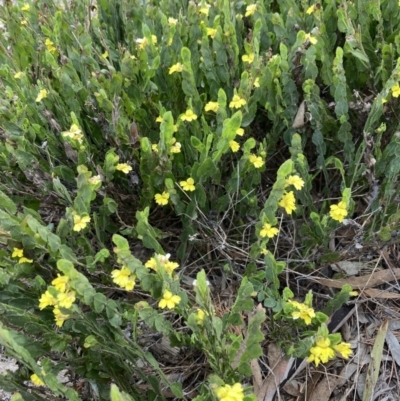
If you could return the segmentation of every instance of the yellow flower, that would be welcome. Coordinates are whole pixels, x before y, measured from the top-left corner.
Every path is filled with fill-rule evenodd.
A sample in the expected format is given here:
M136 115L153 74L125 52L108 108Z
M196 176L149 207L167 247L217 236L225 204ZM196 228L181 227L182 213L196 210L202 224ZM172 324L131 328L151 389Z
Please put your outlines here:
M28 4L26 4L21 7L21 11L29 11L30 9L30 5Z
M240 148L240 144L234 140L230 140L229 143L229 145L233 153L237 152Z
M306 13L310 15L316 11L316 6L315 4L311 6L306 10Z
M102 182L100 175L95 175L97 176L94 176L88 179L88 182L93 185L96 185Z
M209 101L205 106L204 109L207 113L207 111L212 111L216 113L218 110L219 106L218 102Z
M341 201L336 205L331 205L330 208L330 214L331 218L338 221L338 222L342 222L347 215L348 214L347 210L347 206L345 202Z
M33 263L33 260L31 259L25 258L27 257L23 257L19 259L18 263L22 264L23 263Z
M38 374L32 374L30 377L30 378L32 382L35 386L43 386L46 384L36 375Z
M284 208L287 213L290 214L295 210L296 210L295 199L293 191L291 191L286 193L282 196L282 197L278 205Z
M116 269L111 272L111 275L113 279L113 282L120 286L124 286L128 279L131 274L131 271L125 266L120 269Z
M264 162L260 156L256 156L255 154L251 154L249 157L249 161L257 168L261 168L264 164Z
M300 190L302 189L304 185L304 181L299 176L295 175L290 175L285 181L285 187L292 185L294 186L296 190Z
M18 73L14 74L14 78L16 79L20 79L22 75L22 72L16 72Z
M58 305L56 306L61 307L66 309L70 309L75 301L76 299L74 290L69 292L63 293L59 293L57 296Z
M138 50L144 50L147 45L148 41L147 42L147 38L139 38L134 41L138 44L137 45Z
M181 181L180 184L182 187L184 191L195 191L195 187L193 178L189 177L186 181Z
M51 283L57 290L63 293L67 291L68 289L69 276L62 276L59 274L57 274L57 278L54 279Z
M159 151L158 144L153 144L151 147L154 152L158 153Z
M203 324L206 314L202 309L198 309L195 317L196 323L200 325Z
M387 99L383 98L381 100L382 105L383 103L384 105L387 101ZM15 75L14 76L15 78Z
M177 24L178 20L174 18L170 17L168 19L168 25L171 26L175 26Z
M306 41L309 40L311 44L315 45L317 43L317 39L310 34L307 33L305 36L305 39Z
M168 204L169 197L170 197L169 193L168 193L164 191L164 192L160 194L156 194L155 197L155 202L158 204L163 206Z
M23 249L17 248L13 248L13 252L11 256L14 258L19 258L23 257Z
M169 290L165 290L163 294L163 297L159 302L158 306L162 309L169 308L167 309L172 309L177 305L178 305L181 300L181 297L177 295L173 295Z
M179 142L173 142L175 143L171 146L170 151L172 153L180 153L181 151L181 143Z
M47 98L48 93L46 89L41 89L43 90L40 90L38 95L36 99L36 102L39 102L43 100L41 99Z
M241 98L239 95L235 94L233 97L233 98L229 105L230 108L239 108L243 106L247 103L245 99Z
M27 25L28 23L29 22L25 19L22 19L21 21L21 25Z
M393 97L397 97L396 98L400 96L400 87L399 83L396 83L391 89Z
M128 174L131 170L132 172L132 167L126 163L120 163L115 166L116 170L121 171L126 174Z
M279 229L275 228L277 227L272 227L269 223L265 223L262 228L260 232L260 236L263 237L273 238L273 237L279 233Z
M187 121L190 122L197 119L199 117L192 111L194 110L188 109L182 116L181 114L181 118L183 121Z
M332 348L343 358L347 360L352 353L352 352L350 348L351 344L342 342Z
M156 122L161 123L163 122L163 118L160 116L159 115L156 119Z
M39 300L39 309L41 310L47 307L48 306L55 306L57 303L57 299L51 295L49 291L47 290L46 292L42 294L41 298Z
M184 65L180 63L175 63L177 64L172 65L169 70L169 73L170 75L176 72L182 72Z
M108 55L108 51L106 51L101 55L103 58L107 58L109 54Z
M217 33L217 29L213 28L211 28L207 27L206 30L207 35L211 37L211 38L215 38L215 37Z
M175 262L169 261L170 254L162 255L156 254L155 256L150 259L145 263L145 267L152 269L156 271L157 271L159 265L163 266L166 272L170 275L172 275L173 271L180 266L179 265L179 264Z
M112 271L111 274L114 283L127 290L130 291L134 289L136 276L132 273L131 272L128 267L124 266L119 270L117 269Z
M260 77L257 77L254 82L254 86L255 88L259 88L260 87L259 78Z
M289 299L289 303L290 303L298 310L292 312L292 318L295 320L301 318L307 325L311 324L312 318L316 317L315 316L315 312L313 308L311 308L304 304L299 303L295 301L290 301Z
M210 7L212 6L208 4L205 4L204 6L199 9L199 12L207 16L208 16Z
M254 53L252 53L247 55L247 54L242 56L242 61L247 63L251 63L253 62L255 57Z
M240 383L236 383L232 386L228 385L225 385L216 389L215 392L217 396L220 401L243 401L244 398L243 389L242 385Z
M156 271L157 271L158 263L157 265L157 260L153 257L150 259L145 263L145 267L152 269Z
M245 17L251 16L254 15L255 12L257 8L257 5L255 4L253 4L246 7Z
M56 306L53 310L54 318L55 316L55 321L57 326L60 327L62 326L65 320L66 320L71 316L68 314L63 314L60 310L58 306Z
M84 229L90 221L91 220L89 216L84 216L82 217L78 215L74 215L73 217L74 221L74 225L73 230L78 232Z
M239 136L243 136L244 134L244 129L242 128L238 128L236 132L237 135Z
M177 262L167 261L166 263L165 261L164 267L167 273L168 273L171 277L174 270L179 267L179 264Z
M45 44L47 48L50 53L54 53L57 50L56 47L55 47L53 42L48 38L46 38L45 43Z
M325 363L331 359L335 357L335 352L330 346L330 341L328 338L324 338L320 337L317 341L315 346L310 348L310 354L307 360L309 362L314 362L317 367L320 362Z
M69 131L65 131L61 133L64 137L68 137L79 142L80 143L82 143L82 139L83 137L81 129L75 124L72 124Z
M152 42L154 45L157 44L157 39L156 35L152 35Z
M304 304L297 302L298 301L289 300L288 302L296 308L299 309L303 308Z

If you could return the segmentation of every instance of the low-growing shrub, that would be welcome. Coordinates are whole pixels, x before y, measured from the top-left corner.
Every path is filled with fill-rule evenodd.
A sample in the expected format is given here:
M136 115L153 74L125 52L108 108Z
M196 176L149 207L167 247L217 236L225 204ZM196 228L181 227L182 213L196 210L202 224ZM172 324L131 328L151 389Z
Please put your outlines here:
M339 256L330 246L332 235L343 222L360 227L353 249L390 240L399 225L397 177L400 169L397 108L400 91L400 9L397 0L366 1L228 1L200 2L111 0L58 2L39 0L27 3L6 1L0 9L1 22L0 221L0 341L8 354L19 361L19 369L0 377L1 388L19 392L24 400L44 400L50 393L71 399L164 400L168 398L230 401L253 400L250 362L262 356L266 334L290 356L305 358L318 365L336 357L349 358L351 350L338 333L328 333L328 317L350 298L352 287L346 286L318 311L313 308L313 291L293 292L281 274L289 266L292 271L311 272L317 265L338 260ZM167 352L187 354L188 366L202 365L193 372L177 370L174 359L153 352L152 345L161 337L167 340ZM70 384L62 384L57 374L68 372Z

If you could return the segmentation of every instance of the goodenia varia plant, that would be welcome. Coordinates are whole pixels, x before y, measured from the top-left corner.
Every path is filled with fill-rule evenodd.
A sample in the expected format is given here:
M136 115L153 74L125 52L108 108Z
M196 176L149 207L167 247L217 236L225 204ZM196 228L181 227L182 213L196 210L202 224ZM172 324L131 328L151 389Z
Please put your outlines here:
M177 398L186 399L181 382L172 382L151 352L139 345L142 325L167 337L177 346L202 352L212 374L199 385L198 401L213 398L222 401L255 399L247 385L251 376L250 362L262 355L263 326L267 320L274 328L284 324L285 333L307 332L305 339L270 333L289 355L306 358L317 366L337 357L349 358L351 351L338 335L327 332L326 319L348 300L352 289L345 287L320 312L314 309L311 292L302 301L288 288L281 288L280 275L287 267L279 245L289 238L301 238L300 256L307 261L316 247L327 261L338 257L328 248L332 233L342 224L365 216L353 214L359 194L372 194L363 234L366 239L388 240L399 225L396 178L400 165L395 112L400 94L400 41L397 34L400 10L397 0L374 2L327 1L245 2L222 0L201 2L100 0L96 5L84 0L75 3L73 9L63 3L40 0L36 3L6 3L0 10L3 29L0 39L1 112L0 131L0 209L2 341L10 354L21 362L21 369L0 381L9 389L30 397L23 381L30 380L38 387L45 385L55 394L79 400L79 394L55 381L58 373L66 367L89 382L98 399L128 400L132 398L166 399L163 389L168 387ZM224 279L236 276L239 282L228 310L219 311L207 282L216 271ZM199 254L202 261L212 258L213 266L192 264ZM197 275L195 288L182 284ZM138 244L151 255L137 255ZM146 396L136 382L146 382ZM33 390L35 400L43 398Z

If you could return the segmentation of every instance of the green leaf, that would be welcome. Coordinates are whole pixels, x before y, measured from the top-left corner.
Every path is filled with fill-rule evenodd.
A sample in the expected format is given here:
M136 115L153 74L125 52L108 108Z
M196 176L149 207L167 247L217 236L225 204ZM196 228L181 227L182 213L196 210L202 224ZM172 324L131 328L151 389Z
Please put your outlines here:
M65 275L70 276L72 271L74 268L73 263L68 260L64 259L61 259L57 261L57 268L65 274Z
M196 177L193 177L196 181L200 183L205 182L206 178L213 177L214 179L219 176L219 171L217 167L213 161L212 162L211 158L207 158L203 163L201 163L196 172Z
M0 207L4 208L8 213L12 215L16 214L17 210L17 208L13 201L5 194L1 191L0 192Z
M123 237L117 234L115 234L112 236L112 240L117 247L119 251L128 250L130 249L128 241Z
M184 398L184 397L182 389L182 384L178 382L173 382L175 383L171 383L170 388L174 395L179 398Z
M137 211L136 214L137 223L136 228L138 236L146 247L155 251L160 254L165 254L161 246L156 239L160 237L159 231L153 228L148 221L149 211L149 207L147 207L142 211Z
M251 296L254 291L253 285L249 282L247 277L243 277L236 299L231 309L231 313L239 313L245 311L252 311L254 304L254 302Z
M104 295L100 293L96 293L93 298L93 306L96 313L101 313L104 309L107 303L107 299Z
M385 341L389 320L386 320L379 329L377 334L371 354L371 358L367 372L365 387L363 395L363 401L370 401L373 397L374 392L380 372L381 363L383 354L383 348Z
M110 395L111 401L134 401L132 397L125 393L120 391L116 385L112 383L111 386Z
M111 214L115 213L118 209L118 205L115 201L114 199L108 198L104 198L103 201L104 204L108 209Z
M247 376L251 376L252 372L250 368L250 362L255 359L259 358L263 353L260 343L264 340L264 335L261 330L261 326L266 319L265 308L259 308L256 313L250 316L245 338L232 364L233 367L237 366L238 371L243 373Z
M190 141L191 141L191 145L197 150L201 153L204 151L205 147L203 143L196 137L195 136L191 136Z
M13 394L10 400L11 401L24 401L24 400L21 395L21 394L16 392L16 393Z
M73 202L69 193L66 187L63 185L58 177L54 178L53 179L53 188L56 193L62 198L72 205Z
M325 315L330 316L342 307L342 305L349 301L349 297L350 299L350 294L349 294L352 290L351 286L347 285L344 285L339 293L335 294L335 295L333 299L329 300L326 306L322 311Z
M105 247L98 252L97 253L95 256L94 262L96 263L98 262L102 262L102 263L110 256L110 252Z
M13 354L16 356L36 374L43 379L45 383L49 388L52 391L57 395L64 395L68 392L70 401L82 401L74 390L70 389L69 390L57 380L56 376L49 372L44 375L43 376L41 368L37 364L35 360L26 348L18 344L16 340L19 335L15 332L6 329L1 321L0 324L0 344L4 345L7 349L12 350Z
M152 328L156 331L160 332L167 336L171 333L172 329L172 323L165 319L163 315L160 315L157 311L150 307L146 307L139 310L139 315L142 320L145 321L148 326Z

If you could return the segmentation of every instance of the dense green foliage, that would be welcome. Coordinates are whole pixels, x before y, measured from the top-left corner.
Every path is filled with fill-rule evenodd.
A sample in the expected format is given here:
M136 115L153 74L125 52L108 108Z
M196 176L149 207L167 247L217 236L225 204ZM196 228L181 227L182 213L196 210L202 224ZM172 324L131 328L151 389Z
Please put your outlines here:
M251 384L250 362L262 354L264 320L279 321L286 334L270 333L290 355L314 358L322 338L332 343L331 354L340 341L339 334L327 334L325 314L313 311L311 293L302 305L291 300L295 294L287 288L282 291L280 277L288 262L294 271L298 260L307 261L300 268L310 271L317 265L340 257L329 245L333 233L344 221L359 230L352 248L387 242L400 226L398 207L400 149L398 108L400 91L400 7L397 0L308 2L304 0L191 2L171 0L114 0L57 2L40 0L29 3L6 3L0 9L2 27L0 43L0 267L0 342L22 367L0 378L0 388L21 393L24 400L46 400L41 386L28 391L25 383L34 373L52 393L76 400L85 398L78 390L58 382L56 375L65 368L88 383L92 399L112 400L166 400L165 388L177 399L222 400L223 385ZM186 352L199 351L208 364L191 394L183 394L182 383L167 377L159 361L139 340L145 331L162 334ZM234 301L222 312L215 306L205 279L212 277L232 284ZM348 300L351 289L346 287L328 304L330 313ZM254 400L250 387L241 398ZM197 277L197 286L185 286ZM256 300L265 307L254 310Z

